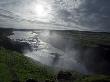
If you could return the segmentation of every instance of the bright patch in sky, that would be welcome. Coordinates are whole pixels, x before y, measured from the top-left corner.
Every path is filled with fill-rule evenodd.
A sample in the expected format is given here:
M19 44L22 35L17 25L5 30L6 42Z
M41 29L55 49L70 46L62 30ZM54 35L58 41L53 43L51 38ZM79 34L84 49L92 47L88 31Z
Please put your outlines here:
M51 16L52 12L52 8L51 5L46 2L42 2L40 1L35 4L31 6L33 6L32 9L32 13L33 11L36 18L37 16L37 20L44 21L45 22L49 22L52 18L52 14Z
M37 4L35 8L36 15L39 17L46 17L47 16L47 12L45 11L45 7L43 5L39 4Z
M110 18L110 0L72 0L0 0L0 25L1 27L14 28L26 28L45 29L61 29L78 30L82 30L103 31L110 31L110 22L109 24Z

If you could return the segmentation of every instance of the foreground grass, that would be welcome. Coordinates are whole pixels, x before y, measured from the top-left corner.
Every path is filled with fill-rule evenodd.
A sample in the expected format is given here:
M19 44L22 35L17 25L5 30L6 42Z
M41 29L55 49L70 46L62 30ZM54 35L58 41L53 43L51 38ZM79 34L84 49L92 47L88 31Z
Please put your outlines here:
M89 76L84 76L76 80L75 82L110 82L110 76L104 75L87 75Z
M3 49L5 48L0 48L0 82L12 82L14 80L19 80L21 82L26 82L26 80L32 78L39 81L39 82L43 82L47 79L50 80L54 80L56 75L54 75L54 72L50 69L44 66L38 65L40 64L34 64L36 63L31 60L32 59L27 58L21 54L13 51L7 50ZM77 73L73 72L71 72L72 74L73 79L74 77L73 82L110 82L110 76L100 75L81 75Z
M47 67L39 65L36 65L32 60L30 63L30 59L25 57L21 54L16 52L11 52L13 51L6 50L2 48L0 48L0 82L12 82L12 80L19 80L20 82L24 82L28 79L32 78L36 80L43 81L46 79L48 79L52 80L54 76L53 72L50 70L48 69L47 71Z

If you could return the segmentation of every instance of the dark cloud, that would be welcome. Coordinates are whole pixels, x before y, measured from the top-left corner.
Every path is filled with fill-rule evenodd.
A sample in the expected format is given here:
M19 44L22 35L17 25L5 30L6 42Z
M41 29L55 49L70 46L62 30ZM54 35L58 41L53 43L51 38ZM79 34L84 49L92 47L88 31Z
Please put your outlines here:
M109 24L110 20L110 8L109 4L110 6L110 1L108 0L107 1L103 0L93 0L89 1L91 0L85 0L84 2L84 0L80 2L80 0L76 0L74 1L79 1L80 4L81 3L79 7L75 8L73 7L75 6L71 7L71 10L67 9L69 8L65 9L65 7L62 11L62 9L57 12L58 13L60 18L66 22L69 22L74 23L81 26L86 27L91 30L104 31L110 31L110 27L109 29L110 23ZM74 5L73 2L72 4ZM65 0L61 0L63 1Z
M105 30L105 31L109 30L110 32L110 27L109 29L110 23L109 25L110 17L110 5L109 7L110 3L110 0L105 0L107 1L103 0L92 0L90 1L86 0L85 4L83 5L84 11L83 12L84 14L82 18L81 19L81 23L86 24L86 23L92 27L90 28L94 28L95 27L100 30Z

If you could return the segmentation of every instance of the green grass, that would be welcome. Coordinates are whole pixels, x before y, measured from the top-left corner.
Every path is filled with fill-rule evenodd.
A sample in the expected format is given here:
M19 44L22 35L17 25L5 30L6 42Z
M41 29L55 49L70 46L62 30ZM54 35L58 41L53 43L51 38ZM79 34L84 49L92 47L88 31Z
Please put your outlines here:
M44 66L42 66L39 64L34 64L36 63L30 60L32 59L27 58L21 54L16 52L11 52L13 51L6 50L2 48L0 48L0 82L12 82L12 80L19 80L21 82L25 82L27 79L32 78L36 80L43 81L46 79L50 79L50 80L54 79L54 75L52 70Z
M110 76L102 75L89 75L91 76L86 76L80 79L79 81L79 79L75 82L110 82Z
M12 76L10 76L10 72L8 66L6 64L2 63L0 63L0 82L11 82L12 80Z
M96 32L82 31L78 31L70 30L68 31L50 31L52 32L56 32L58 34L63 36L64 37L68 37L69 35L69 39L71 36L71 41L73 39L79 42L81 47L81 45L84 46L90 47L93 46L93 47L98 45L99 44L106 45L110 46L110 33L104 32Z

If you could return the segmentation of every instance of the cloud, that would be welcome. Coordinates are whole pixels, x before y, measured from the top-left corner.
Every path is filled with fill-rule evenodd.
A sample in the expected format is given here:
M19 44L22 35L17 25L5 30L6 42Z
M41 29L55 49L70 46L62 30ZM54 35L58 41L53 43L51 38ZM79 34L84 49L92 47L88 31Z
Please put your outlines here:
M46 27L48 30L48 28L55 29L69 29L74 30L72 29L82 30L99 31L110 31L110 27L109 29L110 23L109 25L110 17L110 5L109 7L110 2L109 0L105 1L106 0L90 0L92 1L85 0L81 1L83 0L9 0L0 0L0 18L1 25L5 25L3 27L7 25L6 23L7 23L13 26L9 26L9 27L18 28L30 28L26 26L30 26L31 28L35 28L37 29L42 28L42 30L45 26L45 24L50 27ZM47 6L51 7L51 13L49 10L49 15L46 17L45 18L37 17L35 13L35 7L39 2L42 6L42 3L46 3ZM2 23L1 21L8 21L3 24ZM39 27L39 25L42 26L44 27ZM8 23L13 23L11 24ZM45 5L44 6L45 8Z

